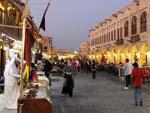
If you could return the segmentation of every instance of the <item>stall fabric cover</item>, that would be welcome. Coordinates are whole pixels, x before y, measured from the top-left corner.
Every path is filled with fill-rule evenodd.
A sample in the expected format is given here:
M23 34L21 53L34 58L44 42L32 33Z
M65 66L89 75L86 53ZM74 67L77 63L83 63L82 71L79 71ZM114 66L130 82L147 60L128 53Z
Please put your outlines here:
M26 63L29 67L32 59L31 48L33 47L34 43L34 38L32 34L32 31L28 29L26 31L25 44L25 57Z

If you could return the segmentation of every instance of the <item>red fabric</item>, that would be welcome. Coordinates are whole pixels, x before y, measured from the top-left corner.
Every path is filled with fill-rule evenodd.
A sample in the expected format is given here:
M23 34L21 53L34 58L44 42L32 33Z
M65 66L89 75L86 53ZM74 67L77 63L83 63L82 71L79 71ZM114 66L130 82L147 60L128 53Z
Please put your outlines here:
M27 29L26 31L25 44L25 56L26 64L29 66L31 62L32 58L31 60L31 54L32 56L31 51L32 46L33 48L34 42L34 38L30 30Z
M132 71L132 75L134 83L134 86L137 87L141 88L142 86L142 79L144 76L144 71L142 69L138 68L134 68Z
M74 66L75 68L77 64L74 60L72 63L73 68Z
M31 70L32 77L32 81L35 83L39 82L38 81L38 75L37 75L35 70L33 70L35 69Z
M150 77L150 68L143 68L144 73L144 77Z

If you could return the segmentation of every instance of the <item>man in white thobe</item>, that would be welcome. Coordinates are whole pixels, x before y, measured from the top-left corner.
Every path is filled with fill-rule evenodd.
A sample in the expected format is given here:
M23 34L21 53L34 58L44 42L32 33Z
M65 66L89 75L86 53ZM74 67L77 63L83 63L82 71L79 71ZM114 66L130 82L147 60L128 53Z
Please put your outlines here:
M20 95L19 89L18 80L20 76L19 73L17 66L18 64L17 60L14 58L12 58L6 65L4 73L5 81L4 93L5 97L5 108L10 109L17 109L17 100L19 97L19 93Z

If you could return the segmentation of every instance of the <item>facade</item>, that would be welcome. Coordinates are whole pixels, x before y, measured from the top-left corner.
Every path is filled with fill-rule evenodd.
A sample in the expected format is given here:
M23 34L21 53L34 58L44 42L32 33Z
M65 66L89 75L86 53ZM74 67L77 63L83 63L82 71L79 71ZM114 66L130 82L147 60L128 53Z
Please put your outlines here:
M139 64L142 65L150 63L150 12L150 0L134 0L132 3L126 6L114 14L113 14L102 22L101 22L90 30L90 42L91 48L92 58L96 58L102 61L110 63L114 63L118 64L122 62L123 63L124 63L126 58L129 58L132 63L136 59L138 59Z
M61 59L72 58L74 57L74 55L72 51L65 49L58 49L54 48L52 52L52 57L54 58L58 57L57 58L61 60Z
M88 41L86 42L84 42L80 44L80 55L84 57L88 56L90 49L90 45Z
M5 25L17 26L21 26L21 22L22 24L21 19L22 11L24 7L24 4L20 1L18 0L17 2L10 0L1 0L0 3L0 24ZM17 40L21 40L21 35L22 31L21 33L22 30L20 29L12 28L1 26L0 27L0 31L7 34L8 35L12 37Z
M42 39L43 52L46 54L47 57L51 56L52 53L52 38L48 36L43 36L43 39ZM47 55L48 55L48 56Z
M21 19L25 6L25 4L19 0L0 0L0 76L4 75L3 74L5 64L7 57L8 59L9 54L7 50L8 50L9 44L13 42L15 43L13 49L14 47L15 52L21 52L22 46L21 39L22 41L22 17ZM28 38L27 40L26 38L25 45L26 45L25 50L26 58L30 56L31 52L30 51L32 44L35 41L39 38L41 38L39 34L38 35L38 30L36 26L31 17L28 17L27 20L27 27L30 28L26 30L26 35Z
M22 30L17 28L16 30L16 28L12 28L4 26L3 25L20 26L21 24L21 12L23 5L21 2L17 2L16 5L11 1L9 0L5 1L7 0L1 0L0 3L0 76L4 74L2 74L4 69L4 68L7 55L5 49L5 45L9 43L9 41L14 40L21 40L21 32ZM18 46L17 43L16 45ZM21 7L18 7L19 6Z

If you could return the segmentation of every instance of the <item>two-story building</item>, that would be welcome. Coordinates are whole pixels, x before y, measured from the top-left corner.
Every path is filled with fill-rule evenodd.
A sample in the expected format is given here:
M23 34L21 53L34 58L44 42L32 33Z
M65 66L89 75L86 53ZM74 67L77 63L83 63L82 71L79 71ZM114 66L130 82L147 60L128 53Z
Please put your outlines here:
M117 12L113 14L109 17L103 21L101 22L90 30L90 38L91 52L92 54L97 56L98 59L100 59L109 63L116 63L125 62L125 58L129 58L131 62L134 62L134 59L138 59L140 65L142 65L150 62L150 15L150 0L134 0L134 1Z

